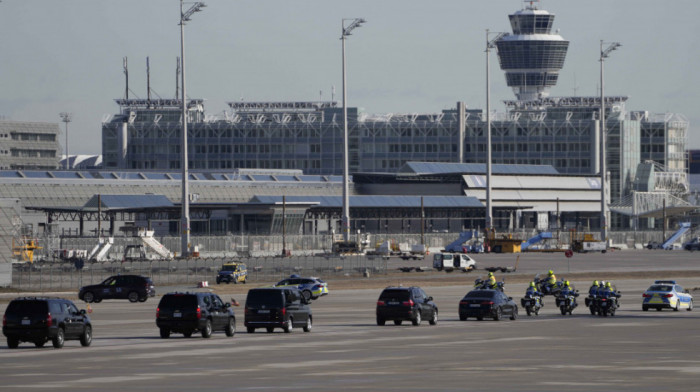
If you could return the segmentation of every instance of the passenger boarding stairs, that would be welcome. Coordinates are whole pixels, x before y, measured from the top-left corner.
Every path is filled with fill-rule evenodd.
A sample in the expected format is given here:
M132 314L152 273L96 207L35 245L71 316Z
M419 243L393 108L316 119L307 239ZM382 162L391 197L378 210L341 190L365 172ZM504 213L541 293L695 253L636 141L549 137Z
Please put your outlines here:
M114 243L114 237L110 237L108 238L100 238L98 243L91 251L88 255L88 260L92 260L100 262L108 260L107 255Z
M545 239L552 239L553 237L552 233L550 232L541 232L535 236L524 242L523 242L521 246L521 250L523 251L527 249L531 246Z
M150 230L140 230L138 234L142 241L144 245L154 251L160 256L166 259L173 259L173 253L169 251L166 247L153 237L154 231Z
M450 252L463 252L464 250L463 244L465 243L474 237L474 232L472 231L461 232L458 239L449 244L445 247L445 251Z
M661 248L666 250L671 249L673 243L677 240L690 229L692 223L688 222L682 222L678 231L677 231L666 240L661 246Z

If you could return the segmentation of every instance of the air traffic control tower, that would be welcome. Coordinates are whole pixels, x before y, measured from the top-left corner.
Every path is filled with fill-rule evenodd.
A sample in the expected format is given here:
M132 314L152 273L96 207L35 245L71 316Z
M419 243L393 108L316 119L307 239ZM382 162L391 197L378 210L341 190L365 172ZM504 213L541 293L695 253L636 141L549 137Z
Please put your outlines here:
M538 10L531 0L527 7L508 16L514 33L504 36L496 42L498 55L501 68L506 74L507 85L512 87L518 100L529 101L548 97L550 88L556 84L560 71L563 67L569 43L558 34L551 34L554 15L544 10Z

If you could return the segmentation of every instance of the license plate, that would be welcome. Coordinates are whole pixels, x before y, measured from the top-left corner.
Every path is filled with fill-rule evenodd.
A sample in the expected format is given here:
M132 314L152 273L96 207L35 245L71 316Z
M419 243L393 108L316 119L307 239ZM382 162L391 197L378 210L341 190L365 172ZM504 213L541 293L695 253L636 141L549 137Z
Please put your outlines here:
M260 310L259 309L258 314L269 314L270 312L270 310Z
M601 303L601 307L607 307L607 303Z
M175 312L174 314L173 312L173 317L177 318L181 318L182 317L182 313L180 312Z
M478 304L471 304L470 307L475 308L477 308L481 306Z
M31 324L31 320L22 320L21 323L21 325L29 325Z
M396 301L391 301L386 303L389 305L397 305L400 303Z

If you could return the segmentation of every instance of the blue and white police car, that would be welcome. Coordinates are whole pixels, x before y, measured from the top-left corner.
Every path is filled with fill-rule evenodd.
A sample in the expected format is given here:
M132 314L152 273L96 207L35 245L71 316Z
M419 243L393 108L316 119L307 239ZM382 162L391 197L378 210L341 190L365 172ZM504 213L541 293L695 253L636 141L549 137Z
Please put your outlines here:
M665 308L669 308L677 311L681 309L685 309L689 311L693 310L693 299L691 295L673 280L656 280L643 294L642 310L647 311L651 308L655 308L658 312Z

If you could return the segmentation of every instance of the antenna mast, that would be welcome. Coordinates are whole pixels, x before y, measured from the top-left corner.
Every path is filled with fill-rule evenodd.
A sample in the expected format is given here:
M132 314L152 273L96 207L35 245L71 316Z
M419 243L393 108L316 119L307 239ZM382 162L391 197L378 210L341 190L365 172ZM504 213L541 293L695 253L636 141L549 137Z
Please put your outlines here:
M176 83L175 98L177 99L179 96L179 77L181 68L180 67L180 59L179 55L176 59Z
M150 105L151 98L150 79L150 68L149 59L148 55L146 59L147 71L147 100L149 103Z

